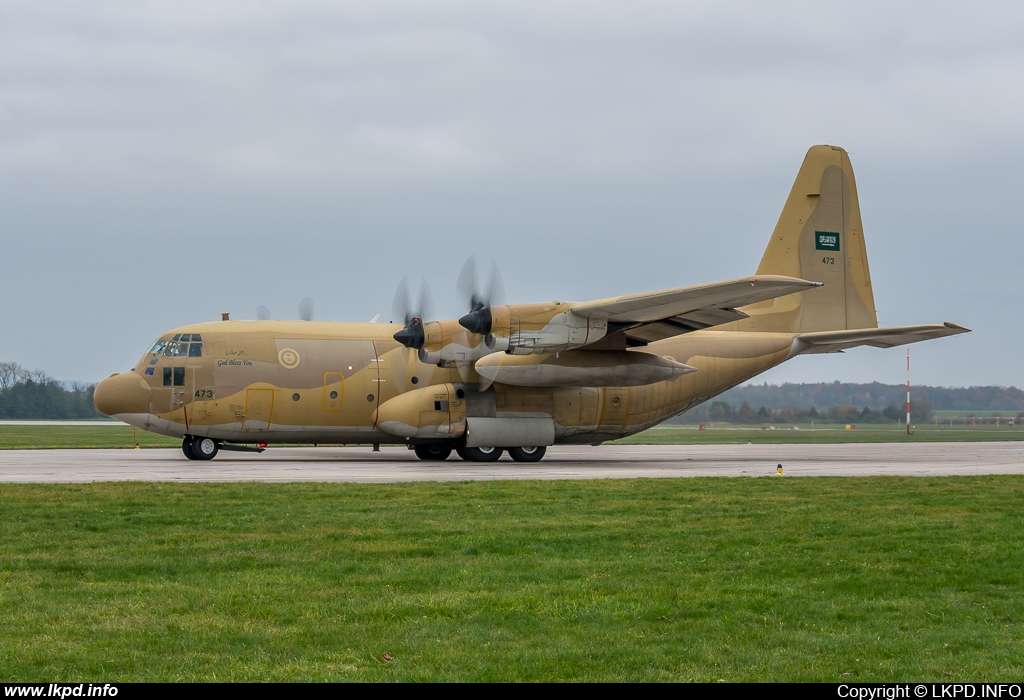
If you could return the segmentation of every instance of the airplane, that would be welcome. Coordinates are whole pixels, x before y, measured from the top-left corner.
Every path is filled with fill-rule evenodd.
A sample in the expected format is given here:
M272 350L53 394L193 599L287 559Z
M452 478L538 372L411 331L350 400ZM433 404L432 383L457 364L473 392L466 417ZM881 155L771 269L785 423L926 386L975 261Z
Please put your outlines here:
M428 320L419 309L408 311L397 333L394 324L226 319L183 326L162 334L131 370L106 377L95 389L94 401L99 412L145 430L182 439L182 451L188 459L210 460L222 450L261 451L270 444L405 444L422 460L445 460L455 451L464 460L490 463L506 452L515 462L539 462L550 445L598 444L644 431L798 355L839 352L856 346L893 347L970 331L952 323L878 328L855 180L847 152L837 146L819 145L809 149L755 274L737 279L582 302L495 304L481 292L473 294L470 311L459 319Z

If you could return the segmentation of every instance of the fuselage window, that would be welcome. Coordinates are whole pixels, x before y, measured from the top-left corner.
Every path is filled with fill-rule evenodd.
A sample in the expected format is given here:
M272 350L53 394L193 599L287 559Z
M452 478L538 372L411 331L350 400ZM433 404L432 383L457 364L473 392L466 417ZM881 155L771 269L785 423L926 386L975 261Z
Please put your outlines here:
M185 382L185 367L173 367L173 382L174 386L184 386Z
M172 368L168 367L163 367L163 386L171 386L172 382Z

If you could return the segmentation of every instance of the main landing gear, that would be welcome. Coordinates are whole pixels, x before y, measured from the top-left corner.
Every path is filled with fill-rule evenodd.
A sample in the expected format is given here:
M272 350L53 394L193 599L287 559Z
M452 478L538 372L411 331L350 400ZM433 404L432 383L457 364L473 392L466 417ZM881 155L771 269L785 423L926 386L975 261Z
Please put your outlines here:
M216 456L219 450L219 444L213 438L195 437L187 434L183 439L182 444L182 450L185 456L191 460L200 460L204 461L211 460Z
M505 449L498 447L469 447L462 445L457 445L453 448L460 458L467 461L480 462L494 462L500 459ZM425 443L416 445L412 448L419 459L427 461L442 461L447 459L453 450L451 445ZM546 453L546 447L512 447L507 449L509 455L515 462L539 462Z
M431 444L419 444L414 446L414 452L419 459L429 461L442 461L447 459L452 452L452 448L447 446Z

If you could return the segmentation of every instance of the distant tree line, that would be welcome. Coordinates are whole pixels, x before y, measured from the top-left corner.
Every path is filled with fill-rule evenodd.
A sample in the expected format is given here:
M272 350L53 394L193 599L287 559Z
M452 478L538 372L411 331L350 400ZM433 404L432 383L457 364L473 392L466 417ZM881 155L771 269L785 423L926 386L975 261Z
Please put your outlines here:
M41 370L29 370L13 362L0 362L0 419L81 419L102 418L93 405L93 396L95 385L73 384L68 388Z
M819 411L835 406L855 406L879 412L892 405L905 407L906 385L873 383L865 384L836 382L829 383L769 385L765 384L736 387L720 395L719 399L737 407L745 401L754 406L764 406L770 409L782 409L788 406L814 407ZM911 386L912 402L927 400L933 410L946 410L983 411L996 410L1010 412L1024 411L1024 391L1014 387L980 386L961 388L922 386Z
M725 401L717 400L697 408L678 418L677 422L725 422L743 424L786 423L809 423L813 421L825 423L839 423L846 424L895 423L906 418L906 407L892 404L879 411L866 406L861 408L850 405L833 405L819 412L816 408L786 406L780 409L769 408L763 405L755 410L746 400L737 408ZM934 412L928 399L912 402L911 419L913 423L930 421Z

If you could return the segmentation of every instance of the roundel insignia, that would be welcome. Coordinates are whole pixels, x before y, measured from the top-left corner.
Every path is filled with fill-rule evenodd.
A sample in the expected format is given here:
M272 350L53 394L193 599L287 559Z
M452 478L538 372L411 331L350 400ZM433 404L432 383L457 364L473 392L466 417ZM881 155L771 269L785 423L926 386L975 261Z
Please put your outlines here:
M279 361L281 365L288 369L292 369L298 366L300 362L300 357L297 351L291 348L282 348L278 354Z

